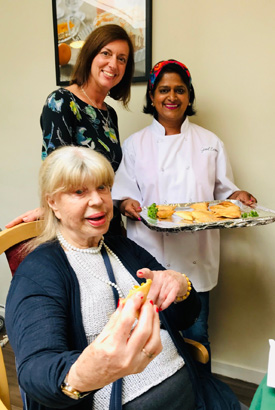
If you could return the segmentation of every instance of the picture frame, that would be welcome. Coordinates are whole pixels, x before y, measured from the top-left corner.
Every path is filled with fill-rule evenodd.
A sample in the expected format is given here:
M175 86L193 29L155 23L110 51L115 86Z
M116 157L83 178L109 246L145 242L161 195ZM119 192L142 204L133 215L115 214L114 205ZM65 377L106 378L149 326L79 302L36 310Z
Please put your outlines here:
M147 82L152 62L152 0L52 0L52 6L55 56L56 84L60 86L68 86L75 62L80 49L88 35L97 27L101 25L110 23L119 24L125 28L133 42L134 48L135 68L133 82Z

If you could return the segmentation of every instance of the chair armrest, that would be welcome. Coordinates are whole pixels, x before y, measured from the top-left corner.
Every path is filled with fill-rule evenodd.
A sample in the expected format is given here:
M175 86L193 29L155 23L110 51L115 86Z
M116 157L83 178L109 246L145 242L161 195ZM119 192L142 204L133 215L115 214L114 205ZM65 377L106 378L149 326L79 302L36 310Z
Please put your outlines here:
M205 346L198 342L187 338L184 338L184 340L187 345L189 351L193 359L201 363L206 364L209 360L209 355L207 350L205 347Z

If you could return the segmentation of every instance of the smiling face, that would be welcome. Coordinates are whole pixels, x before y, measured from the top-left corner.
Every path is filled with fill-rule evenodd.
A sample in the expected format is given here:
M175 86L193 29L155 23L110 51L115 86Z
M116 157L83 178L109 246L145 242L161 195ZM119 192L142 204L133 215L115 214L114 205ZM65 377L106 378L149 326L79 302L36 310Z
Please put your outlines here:
M59 192L48 198L48 203L54 212L57 219L61 222L60 226L60 230L65 239L72 245L81 248L97 246L103 234L108 231L110 222L113 216L113 204L111 196L110 187L103 185L95 186L95 184L89 182L83 187L64 192Z
M120 82L124 75L126 67L129 54L129 47L127 42L123 40L117 40L110 43L103 47L93 60L91 68L91 84L95 87L102 88L108 92L112 88Z
M173 133L179 133L183 122L185 118L185 112L189 103L189 93L188 88L178 73L170 72L166 72L157 85L153 93L150 94L151 99L158 114L157 118L167 131L168 129L173 130Z

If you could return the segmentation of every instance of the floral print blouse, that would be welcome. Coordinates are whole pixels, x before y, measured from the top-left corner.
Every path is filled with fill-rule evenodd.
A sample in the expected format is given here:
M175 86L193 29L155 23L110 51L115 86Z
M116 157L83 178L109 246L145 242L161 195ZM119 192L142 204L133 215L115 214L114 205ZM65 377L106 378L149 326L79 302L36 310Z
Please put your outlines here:
M107 105L107 110L100 110L84 102L68 90L64 88L59 88L48 96L41 115L40 122L43 133L42 156L42 161L54 150L58 147L64 145L71 145L88 147L97 151L104 155L111 163L114 171L116 171L122 159L122 152L120 144L117 119L117 115L115 111L111 106Z

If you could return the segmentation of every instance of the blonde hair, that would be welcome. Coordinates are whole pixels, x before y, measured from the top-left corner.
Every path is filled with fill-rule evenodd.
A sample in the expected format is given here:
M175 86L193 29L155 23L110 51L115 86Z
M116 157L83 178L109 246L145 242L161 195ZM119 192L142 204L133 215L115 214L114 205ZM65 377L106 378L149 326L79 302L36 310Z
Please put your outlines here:
M40 201L40 205L44 210L44 229L41 235L28 242L27 247L27 251L33 250L42 243L55 239L60 222L56 217L52 209L48 203L48 199L59 192L64 192L86 186L87 182L92 183L98 186L103 184L111 188L114 181L114 171L109 161L101 154L89 148L70 146L65 146L57 149L50 154L44 161L41 166L39 174Z

